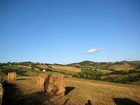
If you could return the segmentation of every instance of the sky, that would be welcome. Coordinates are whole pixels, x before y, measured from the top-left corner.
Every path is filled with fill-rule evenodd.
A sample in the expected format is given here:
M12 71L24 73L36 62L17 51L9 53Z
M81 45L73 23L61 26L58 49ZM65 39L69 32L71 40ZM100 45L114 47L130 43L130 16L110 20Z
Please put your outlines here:
M104 62L128 60L140 60L140 0L0 0L0 62L14 62L31 61L35 62L58 63L65 64L70 63L77 62L85 60L89 60L99 62Z

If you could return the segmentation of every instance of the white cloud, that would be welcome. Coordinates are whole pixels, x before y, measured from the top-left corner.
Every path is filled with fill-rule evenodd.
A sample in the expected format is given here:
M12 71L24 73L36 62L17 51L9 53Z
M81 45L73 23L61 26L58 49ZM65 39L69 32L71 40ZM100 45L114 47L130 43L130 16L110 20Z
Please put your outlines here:
M103 49L99 48L94 48L87 50L86 53L91 54L97 53L103 51Z

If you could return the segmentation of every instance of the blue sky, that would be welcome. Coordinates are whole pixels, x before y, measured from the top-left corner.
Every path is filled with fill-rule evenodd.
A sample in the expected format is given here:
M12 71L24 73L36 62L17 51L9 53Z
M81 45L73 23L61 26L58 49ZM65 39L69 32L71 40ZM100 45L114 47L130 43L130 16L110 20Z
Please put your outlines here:
M81 61L86 60L99 61L109 61L132 60L140 60L140 0L0 0L0 62L17 61L17 62L22 61L49 62L47 63L68 63Z

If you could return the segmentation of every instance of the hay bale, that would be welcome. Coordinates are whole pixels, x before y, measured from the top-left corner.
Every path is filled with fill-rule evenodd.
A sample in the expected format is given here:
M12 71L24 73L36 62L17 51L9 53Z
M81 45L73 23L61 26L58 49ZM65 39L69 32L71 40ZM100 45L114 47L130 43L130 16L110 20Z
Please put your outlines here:
M45 95L49 96L47 97L60 96L64 96L65 92L65 89L64 76L56 75L52 74L54 75L47 75L49 76L45 79L44 86L44 91Z
M16 81L16 72L9 72L8 75L8 81Z
M0 105L2 105L3 92L2 84L0 82Z
M37 82L38 85L43 88L44 87L44 83L46 76L43 74L39 74Z

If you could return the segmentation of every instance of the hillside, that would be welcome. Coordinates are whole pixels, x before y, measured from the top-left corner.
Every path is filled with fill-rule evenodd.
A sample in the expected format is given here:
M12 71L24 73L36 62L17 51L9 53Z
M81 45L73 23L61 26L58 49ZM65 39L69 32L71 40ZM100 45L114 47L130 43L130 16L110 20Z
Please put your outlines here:
M69 64L65 65L57 64L39 63L29 62L24 62L14 63L16 62L8 63L4 63L0 65L0 69L1 73L5 73L6 74L10 71L15 71L19 74L17 75L38 75L38 72L40 72L44 70L50 72L56 73L60 73L65 75L74 77L79 78L83 78L93 80L97 80L113 82L117 83L134 84L138 84L139 86L140 76L140 61L131 61L113 62L99 62L85 61L81 61L83 62Z
M118 70L116 69L125 70L123 69L129 70L134 68L138 68L140 65L140 61L127 61L113 62L99 62L87 61L83 61L81 62L68 64L66 65L80 67L86 66L99 67L97 66L107 67L109 69L113 69Z
M83 72L84 73L79 73L79 75L74 76L76 77L80 77L84 78L93 79L97 79L95 78L91 78L91 77L89 78L89 77L91 73L95 74L96 73L100 74L100 78L99 76L98 80L103 80L113 82L126 83L139 84L140 78L140 61L129 61L113 62L97 62L87 61L83 61L83 62L68 64L68 66L71 66L81 68L81 69Z
M51 102L49 102L49 105L140 105L140 89L139 91L140 85L140 77L139 79L140 70L139 72L140 63L136 61L134 62L130 62L124 61L126 62L104 63L100 63L88 61L83 61L85 62L71 64L67 65L40 63L25 62L15 63L2 63L0 66L0 76L1 78L6 80L7 78L7 73L13 71L17 73L17 81L15 82L7 83L3 86L5 91L3 105L42 105L42 103L46 101L46 98L43 93L43 89L39 87L38 88L37 81L38 75L41 74L47 75L50 74L64 75L65 77L66 89L65 96L58 98L55 99ZM117 68L125 68L125 70L114 70ZM46 69L46 72L41 71ZM110 82L105 82L108 81Z
M66 88L66 92L65 96L54 99L53 101L48 104L51 105L140 105L137 103L140 103L140 89L139 91L140 86L130 85L126 85L110 83L106 82L92 81L81 79L70 78L72 77L68 78L65 78ZM35 76L32 77L19 77L17 81L13 83L8 84L8 87L4 87L7 89L7 93L4 97L4 100L7 101L3 104L8 105L10 104L7 103L11 103L10 105L18 105L19 103L22 105L42 105L43 102L47 100L43 94L43 89L39 88L36 83L37 77ZM90 104L86 104L89 100ZM19 98L14 98L17 97Z
M51 65L52 69L58 71L65 71L70 72L77 73L81 72L81 69L79 68L68 66L66 66L62 65L64 66L60 65Z

